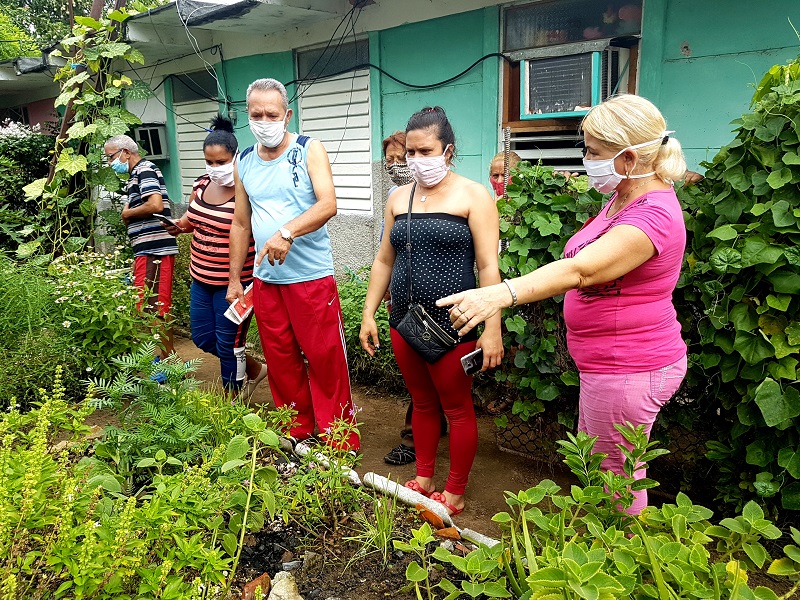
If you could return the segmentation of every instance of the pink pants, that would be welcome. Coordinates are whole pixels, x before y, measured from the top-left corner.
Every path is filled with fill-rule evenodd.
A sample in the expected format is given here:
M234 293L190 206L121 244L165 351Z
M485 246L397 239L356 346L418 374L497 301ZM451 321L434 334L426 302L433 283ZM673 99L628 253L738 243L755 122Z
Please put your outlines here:
M441 433L441 411L445 414L450 424L450 470L444 490L455 495L464 494L477 450L478 436L477 424L471 393L472 377L465 375L460 361L461 357L475 349L476 342L466 342L457 345L434 364L429 364L411 348L400 334L393 327L390 331L395 357L413 401L412 425L416 452L416 474L421 477L433 477L435 472L435 461Z
M687 371L687 356L674 363L653 371L623 374L580 373L579 419L578 429L598 438L593 451L609 455L602 463L603 468L618 474L623 474L624 457L615 444L632 447L615 428L613 424L623 424L629 420L634 426L644 424L648 437L658 413L678 389ZM647 505L647 491L634 491L635 501L626 512L636 515ZM635 479L643 479L646 474L645 468L635 471Z
M269 384L276 406L292 406L298 413L291 435L299 440L314 434L315 423L323 439L336 418L354 422L355 411L353 407L338 292L334 278L331 276L312 281L289 284L272 284L254 279L254 312L267 368ZM352 449L359 449L359 436L354 432L349 439L340 441L341 446Z

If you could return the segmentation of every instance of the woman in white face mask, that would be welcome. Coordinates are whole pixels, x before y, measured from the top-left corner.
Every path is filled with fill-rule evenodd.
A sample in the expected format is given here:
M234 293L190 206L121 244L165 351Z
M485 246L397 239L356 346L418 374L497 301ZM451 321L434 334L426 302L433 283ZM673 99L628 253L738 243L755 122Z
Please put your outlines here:
M231 121L219 115L211 121L211 131L202 145L207 171L195 181L188 211L174 226L164 225L172 235L192 232L190 267L192 282L190 297L190 312L192 339L199 348L220 358L222 383L226 390L232 394L241 392L242 399L249 399L255 388L266 377L266 367L245 353L245 341L252 314L239 325L224 316L229 306L226 298L229 276L229 235L234 212L234 164L238 147ZM251 280L255 253L252 238L242 273L242 281L246 284Z
M629 446L613 425L628 422L644 426L648 434L660 409L676 391L687 370L687 352L671 297L679 276L686 242L682 211L671 183L687 171L682 151L657 108L643 97L621 94L593 108L583 121L586 150L584 164L591 184L601 192L613 194L604 208L566 243L564 258L518 278L498 285L444 297L436 304L450 307L450 319L462 336L503 308L565 294L564 312L569 350L580 372L579 429L598 438L593 451L607 454L603 467L623 475L624 457L616 444ZM628 513L638 514L647 503L646 490L636 492ZM635 478L643 478L646 470L638 470Z
M372 356L381 343L374 315L387 288L391 287L392 307L390 319L392 349L413 401L412 424L416 455L416 477L406 483L407 487L440 502L452 516L465 508L465 490L477 447L477 427L471 393L471 377L465 374L460 359L477 348L483 350L482 369L495 368L503 357L499 315L488 320L480 339L474 334L458 339L445 310L434 305L438 297L476 287L474 266L477 262L481 286L499 283L498 257L499 219L496 206L484 186L461 176L451 170L456 145L453 130L443 108L426 108L412 116L406 128L406 162L414 181L400 186L389 196L385 213L385 233L371 271L360 335L362 346ZM452 340L452 348L432 364L426 361L397 330L398 325L408 313L411 302L422 306L430 319ZM434 477L436 453L442 432L440 414L443 410L450 424L450 471L442 491L438 493ZM406 244L408 226L410 230L411 253ZM410 209L411 225L406 221Z

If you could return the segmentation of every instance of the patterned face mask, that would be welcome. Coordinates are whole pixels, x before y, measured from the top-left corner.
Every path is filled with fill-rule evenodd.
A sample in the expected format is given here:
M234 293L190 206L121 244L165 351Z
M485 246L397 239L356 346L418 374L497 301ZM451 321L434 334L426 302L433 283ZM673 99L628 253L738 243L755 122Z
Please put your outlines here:
M413 177L407 164L398 163L394 163L385 167L390 178L395 185L400 186L408 184L413 181Z

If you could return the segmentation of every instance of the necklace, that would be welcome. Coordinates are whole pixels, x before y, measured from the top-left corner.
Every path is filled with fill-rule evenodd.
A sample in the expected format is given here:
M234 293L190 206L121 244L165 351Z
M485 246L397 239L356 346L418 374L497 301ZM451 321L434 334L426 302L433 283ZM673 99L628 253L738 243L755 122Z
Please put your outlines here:
M450 173L448 173L447 178L447 182L440 188L434 192L429 194L421 195L420 200L422 203L426 202L429 197L437 194L446 188L449 184L449 177Z
M648 183L654 180L654 178L646 179L639 184L628 190L622 197L622 199L619 204L619 208L613 213L615 214L619 213L625 206L625 203L628 199L632 192L636 191L644 186ZM614 203L616 204L616 198Z

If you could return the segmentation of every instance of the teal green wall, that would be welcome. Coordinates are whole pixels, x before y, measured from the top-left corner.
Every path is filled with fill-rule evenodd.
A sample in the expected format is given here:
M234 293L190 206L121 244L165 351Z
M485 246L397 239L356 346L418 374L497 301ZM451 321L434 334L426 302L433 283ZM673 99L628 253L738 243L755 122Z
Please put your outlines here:
M695 0L646 0L643 20L639 93L655 102L667 119L668 124L683 145L690 169L697 169L700 161L712 158L718 149L732 139L730 122L748 110L754 86L770 67L797 57L800 43L788 20L800 27L800 3L795 0L721 0L702 2Z
M440 105L445 109L454 128L459 159L455 162L457 172L476 181L488 180L488 165L497 150L499 124L498 114L499 67L497 58L489 58L452 84L427 90L418 90L406 87L381 74L378 79L380 93L376 94L374 85L371 94L373 101L373 160L381 160L381 139L394 131L404 129L408 119L414 112L426 106ZM402 26L373 33L370 39L371 62L401 80L415 84L434 83L454 76L485 54L499 51L499 7L489 8ZM375 129L376 122L380 124L380 130Z
M176 133L175 114L170 110L166 110L166 134L169 145L169 153L170 159L165 161L158 161L160 167L164 176L168 194L173 204L182 200L178 150ZM164 84L165 106L172 107L173 97L172 82L171 78L167 78Z
M292 52L282 52L278 53L261 54L224 61L224 72L219 62L215 67L220 80L225 82L227 95L231 101L236 102L234 106L237 114L236 126L236 136L241 148L254 144L255 140L249 128L246 107L244 103L247 87L256 79L269 77L287 83L294 79L294 65ZM291 104L294 114L288 128L293 131L297 130L297 102ZM294 85L286 89L290 98L295 90Z

